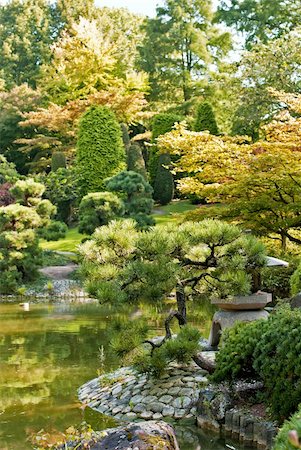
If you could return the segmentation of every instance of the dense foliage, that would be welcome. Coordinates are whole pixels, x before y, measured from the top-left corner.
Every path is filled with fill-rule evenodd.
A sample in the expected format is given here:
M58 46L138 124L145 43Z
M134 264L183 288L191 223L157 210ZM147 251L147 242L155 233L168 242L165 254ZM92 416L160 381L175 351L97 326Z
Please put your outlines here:
M151 216L153 206L152 193L152 189L150 185L141 174L133 171L124 171L105 181L105 185L108 190L117 193L123 201L124 207L124 217L129 217L135 219L139 228L146 228L154 224L154 221Z
M55 152L52 154L51 163L51 171L55 172L60 168L66 168L66 158L64 153L62 152Z
M233 380L246 375L256 376L264 382L264 398L270 408L272 414L276 419L283 420L296 411L301 399L301 369L299 356L301 345L300 341L301 323L301 311L287 308L281 308L269 316L268 320L247 324L239 324L226 333L223 341L223 345L217 359L217 369L213 376L214 381L229 379Z
M138 144L133 144L128 147L127 154L127 171L133 171L138 173L144 177L146 180L147 178L147 173L143 156L141 148Z
M173 198L174 192L174 181L173 176L170 170L170 166L171 162L170 156L168 154L164 154L159 156L158 161L158 165L156 173L156 177L154 181L154 192L153 196L155 201L162 205L166 205L166 204L170 203Z
M34 179L18 180L11 189L12 194L16 200L16 203L0 207L0 293L8 294L14 292L22 282L35 277L40 255L40 250L38 246L37 230L48 225L50 217L55 211L55 207L47 200L41 199L45 188L42 184L34 182Z
M301 412L299 407L298 411L294 414L281 426L280 430L275 439L273 447L273 450L293 450L301 448L300 438L301 434Z
M90 192L97 192L102 190L104 179L116 173L122 166L125 156L121 135L121 131L119 125L113 112L106 107L91 107L83 116L80 123L77 148L77 167L79 183L81 190L83 196Z
M98 227L108 224L112 220L124 215L124 209L123 202L114 194L110 192L97 192L88 194L82 199L79 208L79 232L85 234L91 235L95 230Z
M212 134L217 135L219 131L218 132L218 127L216 121L214 112L212 107L210 103L208 102L204 102L200 104L199 103L197 110L196 118L194 126L195 131L208 131Z

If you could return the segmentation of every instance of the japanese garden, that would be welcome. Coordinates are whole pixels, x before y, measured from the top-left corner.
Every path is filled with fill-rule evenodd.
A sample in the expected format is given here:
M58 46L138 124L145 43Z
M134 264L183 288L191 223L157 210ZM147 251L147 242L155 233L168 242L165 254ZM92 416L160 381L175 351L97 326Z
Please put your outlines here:
M246 449L281 450L301 449L301 0L146 0L145 11L134 2L79 0L3 0L0 7L0 450L82 449L99 450L239 450Z

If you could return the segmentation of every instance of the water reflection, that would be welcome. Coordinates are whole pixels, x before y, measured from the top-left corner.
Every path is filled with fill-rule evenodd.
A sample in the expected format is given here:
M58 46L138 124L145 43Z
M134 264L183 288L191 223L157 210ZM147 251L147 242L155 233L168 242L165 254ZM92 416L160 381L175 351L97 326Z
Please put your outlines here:
M41 429L62 431L71 425L79 425L84 419L100 430L115 425L114 420L105 416L101 416L88 409L83 410L78 403L76 393L79 386L86 381L96 376L101 364L103 370L108 371L118 367L118 361L108 350L109 337L106 330L114 317L126 319L131 315L141 314L147 318L154 334L160 333L163 321L161 316L173 306L168 303L164 305L148 305L141 303L138 308L126 306L112 307L101 307L97 304L76 305L64 304L30 305L30 311L23 311L18 304L0 304L0 450L30 449L31 445L26 439ZM206 337L209 332L210 322L213 312L211 305L196 306L190 305L189 314L193 322L201 328ZM195 450L199 444L199 433L193 425L178 428L182 450ZM205 447L203 442L202 450L220 447ZM101 362L99 358L101 348L103 352Z

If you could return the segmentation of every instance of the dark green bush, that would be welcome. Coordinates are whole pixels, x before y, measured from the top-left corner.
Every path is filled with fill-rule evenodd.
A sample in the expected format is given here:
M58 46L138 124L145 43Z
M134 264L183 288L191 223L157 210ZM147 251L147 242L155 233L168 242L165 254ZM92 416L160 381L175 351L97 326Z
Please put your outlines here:
M208 131L212 134L216 135L219 133L216 121L214 112L210 103L208 102L204 102L198 105L194 128L196 132L203 131Z
M175 123L183 121L183 117L177 114L171 113L161 113L153 117L151 126L152 128L152 140L154 143L156 139L161 135L171 131ZM156 146L152 146L149 156L149 165L148 165L150 176L150 181L153 187L155 186L155 182L158 168L159 168L159 154Z
M110 191L115 192L120 196L123 201L125 209L125 217L134 218L137 222L138 228L146 228L155 223L151 216L153 206L152 193L152 188L149 183L145 180L143 176L136 172L132 171L124 171L107 180L105 184L107 189Z
M62 152L54 152L51 159L51 170L52 172L56 172L59 168L66 168L66 158L64 153Z
M136 172L143 176L146 180L147 178L147 174L145 166L145 162L142 153L141 147L137 144L133 144L129 146L127 154L127 170Z
M82 198L79 209L79 233L92 235L97 227L108 224L112 220L123 215L124 211L123 203L116 195L111 192L98 192L94 193L91 193Z
M301 360L300 356L301 348L301 310L291 310L287 307L283 307L269 317L268 324L263 335L259 338L254 354L254 362L253 367L264 383L266 401L269 406L274 417L281 420L288 418L290 414L295 412L301 400Z
M100 192L103 188L103 180L111 176L119 170L125 159L125 152L122 140L120 127L114 114L110 109L104 106L93 106L83 115L80 121L78 137L76 161L79 184L83 196L90 192Z
M43 228L39 230L38 235L42 238L48 241L54 241L65 238L68 229L67 225L63 222L57 221L51 221L48 226Z
M294 295L298 294L301 290L301 263L300 263L291 276L289 282L291 294Z
M232 380L247 376L256 377L264 382L264 398L274 418L281 421L289 417L289 415L295 412L301 400L301 360L300 356L301 346L301 310L290 310L288 306L277 308L277 311L270 315L267 321L258 321L253 323L237 325L225 333L222 346L217 359L217 368L212 377L213 381Z
M172 130L173 127L175 123L183 121L183 117L177 114L171 113L161 113L156 115L155 115L152 120L151 126L152 130L152 139L153 141L158 137Z
M174 183L173 176L170 171L169 168L171 162L169 154L163 154L159 156L158 162L158 166L154 183L154 192L153 196L155 201L162 205L166 205L166 204L170 203L173 198L174 192Z
M226 330L223 334L221 344L221 348L216 357L217 368L212 376L212 380L218 382L226 380L234 380L238 378L252 377L255 376L255 372L253 368L253 357L258 340L267 326L267 321L256 321L249 323L238 323L233 327Z
M292 276L295 270L295 265L290 263L290 267L272 267L274 268L267 267L262 270L262 290L266 292L270 292L273 296L273 300L280 299L290 298L290 292L291 288L290 283L292 279ZM301 283L300 286L299 292L301 289Z

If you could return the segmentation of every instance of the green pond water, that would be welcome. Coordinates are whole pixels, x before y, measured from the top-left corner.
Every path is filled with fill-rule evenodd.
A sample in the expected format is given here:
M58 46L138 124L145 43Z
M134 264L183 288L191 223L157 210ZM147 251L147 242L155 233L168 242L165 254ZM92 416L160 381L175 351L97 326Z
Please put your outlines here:
M47 432L63 431L71 425L79 426L84 420L99 430L118 425L113 419L97 413L87 408L83 411L77 399L77 388L85 382L97 376L98 371L111 371L118 367L118 360L109 352L109 334L107 330L113 319L119 317L129 320L140 315L146 316L152 328L154 335L162 333L162 319L171 306L167 304L159 308L143 304L138 307L120 307L116 309L95 304L30 304L30 311L25 311L17 304L0 304L0 450L25 450L33 448L29 438L43 428ZM176 428L181 450L219 450L229 448L227 444L238 450L242 448L233 443L223 441L202 432L192 423L183 423ZM190 321L199 327L204 336L208 336L211 318L214 312L211 305L190 306L189 316Z

